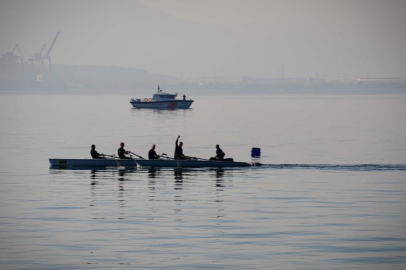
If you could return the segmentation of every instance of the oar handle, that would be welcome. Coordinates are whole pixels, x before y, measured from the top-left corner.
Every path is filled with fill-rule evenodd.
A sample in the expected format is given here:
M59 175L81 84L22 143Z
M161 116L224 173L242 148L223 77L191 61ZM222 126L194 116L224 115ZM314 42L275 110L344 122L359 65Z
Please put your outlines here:
M163 153L159 156L161 157L169 160L173 160L173 158L168 157L167 154Z

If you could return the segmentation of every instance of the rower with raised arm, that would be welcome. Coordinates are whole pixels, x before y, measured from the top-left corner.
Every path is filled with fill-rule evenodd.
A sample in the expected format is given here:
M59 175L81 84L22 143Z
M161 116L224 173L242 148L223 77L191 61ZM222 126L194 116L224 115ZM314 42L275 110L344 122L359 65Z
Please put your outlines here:
M182 150L183 142L179 142L178 144L178 141L180 137L180 135L179 135L175 143L175 148L174 159L177 160L182 160L186 159L185 155L183 153L183 148Z
M117 152L118 152L118 155L120 159L132 159L129 157L125 155L130 153L130 151L126 151L124 148L124 144L122 141L120 144L120 147Z
M157 159L160 157L156 154L155 150L155 146L156 148L155 144L153 144L151 149L150 150L148 154L148 158L151 160L153 159Z
M93 143L91 146L91 150L90 152L93 159L104 159L104 154L99 154L96 150L95 151L96 147Z

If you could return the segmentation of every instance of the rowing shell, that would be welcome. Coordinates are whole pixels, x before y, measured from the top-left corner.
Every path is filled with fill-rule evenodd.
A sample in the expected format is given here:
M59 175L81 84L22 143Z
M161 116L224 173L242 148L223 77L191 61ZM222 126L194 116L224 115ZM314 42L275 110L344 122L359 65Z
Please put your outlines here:
M52 158L54 159L49 159L49 160L51 167L67 168L74 167L90 167L88 168L97 167L105 167L118 166L133 167L137 165L136 160L134 159L68 159Z
M195 160L153 160L131 159L64 159L54 158L49 160L51 167L61 168L84 167L92 168L95 167L112 167L116 166L134 167L138 165L144 167L190 167L194 168L205 167L249 167L253 165L245 162L223 161Z
M194 168L201 167L249 167L253 165L245 162L223 161L200 160L137 160L138 164L143 167L196 167Z

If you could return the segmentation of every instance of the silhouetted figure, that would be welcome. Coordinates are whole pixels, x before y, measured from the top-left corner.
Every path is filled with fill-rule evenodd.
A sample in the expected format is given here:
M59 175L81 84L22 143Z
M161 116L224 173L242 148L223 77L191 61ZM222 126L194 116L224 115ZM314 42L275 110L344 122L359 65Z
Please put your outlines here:
M129 154L129 151L126 151L124 148L124 144L122 141L120 144L120 147L117 152L118 152L118 155L120 159L131 159L131 158L126 156L126 154Z
M216 158L220 160L223 160L225 155L225 154L219 146L217 143L216 148Z
M183 100L186 100L186 95L184 93L183 98Z
M103 154L99 154L95 149L96 149L96 147L94 144L91 146L91 150L90 152L93 159L104 159Z
M222 150L218 144L216 146L216 156L209 159L212 160L224 160L225 153Z
M183 142L179 142L178 144L178 141L180 137L179 135L175 143L175 149L174 158L175 160L179 160L186 159L185 155L184 157L182 146L183 146Z
M154 143L148 154L148 157L150 160L157 159L160 157L156 154L155 150L155 146L156 147Z

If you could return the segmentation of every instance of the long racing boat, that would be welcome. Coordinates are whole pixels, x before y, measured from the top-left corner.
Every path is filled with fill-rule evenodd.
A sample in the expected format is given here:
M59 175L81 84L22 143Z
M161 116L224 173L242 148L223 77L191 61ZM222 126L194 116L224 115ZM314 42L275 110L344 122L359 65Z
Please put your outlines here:
M49 161L52 168L65 168L84 167L88 168L105 167L119 167L117 166L132 167L138 166L145 167L187 167L191 168L208 167L247 167L254 166L256 165L244 162L238 162L227 160L223 161L213 160L199 160L195 159L189 160L178 160L160 159L156 160L134 159L72 159L50 158Z
M86 167L90 168L97 167L116 167L120 166L129 167L133 167L137 166L136 159L80 159L72 159L54 158L49 159L49 160L51 167L65 168L80 167Z
M244 162L227 161L213 160L171 160L159 159L157 160L137 160L136 163L143 167L196 167L194 168L203 167L249 167L254 165Z

